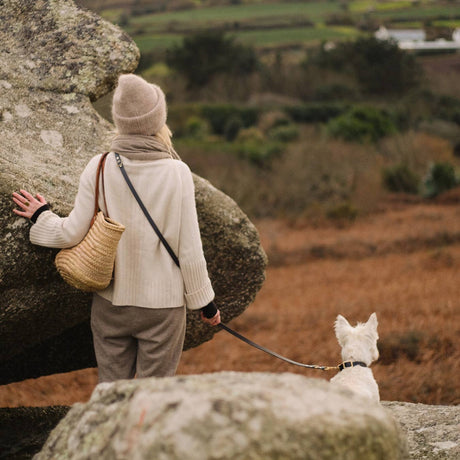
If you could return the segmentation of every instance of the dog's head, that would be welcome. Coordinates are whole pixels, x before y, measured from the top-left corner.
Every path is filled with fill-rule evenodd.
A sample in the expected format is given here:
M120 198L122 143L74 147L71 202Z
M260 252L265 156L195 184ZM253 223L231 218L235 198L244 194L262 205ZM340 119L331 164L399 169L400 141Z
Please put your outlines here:
M358 323L356 327L352 327L346 319L342 316L338 315L334 326L337 339L342 348L342 361L352 360L364 362L368 366L374 361L378 359L379 355L377 344L378 336L377 329L378 323L376 313L373 312L366 323Z

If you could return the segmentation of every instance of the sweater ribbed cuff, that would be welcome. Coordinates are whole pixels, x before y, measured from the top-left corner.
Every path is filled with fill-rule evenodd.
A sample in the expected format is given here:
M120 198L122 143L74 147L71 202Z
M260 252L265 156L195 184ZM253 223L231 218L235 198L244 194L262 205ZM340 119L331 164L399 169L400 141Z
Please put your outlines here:
M48 204L44 204L44 205L37 209L31 217L30 220L35 224L39 216L45 211L49 210L50 208Z
M46 211L41 213L39 218L36 223L31 226L29 236L32 244L53 248L58 248L71 247L63 237L61 231L56 231L56 228L60 229L61 218L49 210L44 210Z
M190 309L199 309L208 304L214 299L214 293L208 274L205 260L202 258L197 261L192 263L181 263L181 270L184 281L186 293L185 296L187 307Z
M186 304L188 308L193 310L195 309L199 309L206 305L213 300L214 296L214 292L212 288L210 281L206 286L199 290L194 292L185 294Z

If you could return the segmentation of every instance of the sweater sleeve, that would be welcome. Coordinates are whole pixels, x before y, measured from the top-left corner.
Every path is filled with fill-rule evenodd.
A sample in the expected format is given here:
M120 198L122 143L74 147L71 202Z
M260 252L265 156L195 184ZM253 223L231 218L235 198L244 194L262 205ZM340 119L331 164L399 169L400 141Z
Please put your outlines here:
M63 218L50 211L42 212L35 223L30 230L30 241L34 244L42 246L57 248L68 248L76 245L84 238L89 229L94 210L95 185L97 165L100 157L100 155L93 158L88 164L80 177L79 186L73 209L68 217Z
M202 246L195 201L194 185L192 175L187 165L182 163L181 173L182 183L182 196L181 225L178 257L180 261L180 265L185 287L185 295L187 307L192 310L199 309L208 304L214 299L214 293L208 273Z

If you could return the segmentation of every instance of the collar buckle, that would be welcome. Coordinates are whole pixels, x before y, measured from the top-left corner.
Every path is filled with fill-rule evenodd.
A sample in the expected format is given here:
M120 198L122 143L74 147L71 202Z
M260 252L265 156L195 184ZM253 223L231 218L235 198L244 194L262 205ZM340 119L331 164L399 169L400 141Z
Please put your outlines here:
M366 367L368 366L363 362L359 361L345 361L338 366L339 370L341 371L346 368L349 368L357 366Z

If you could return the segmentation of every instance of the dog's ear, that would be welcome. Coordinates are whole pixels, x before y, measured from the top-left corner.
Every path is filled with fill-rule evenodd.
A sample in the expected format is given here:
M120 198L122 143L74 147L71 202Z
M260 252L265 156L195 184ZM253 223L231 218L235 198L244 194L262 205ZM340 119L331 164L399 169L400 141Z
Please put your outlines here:
M342 315L338 315L335 322L334 327L336 336L340 345L343 347L345 342L345 339L349 332L352 327L349 323Z
M378 322L376 313L375 312L371 314L366 324L367 329L373 333L377 334L377 332Z

